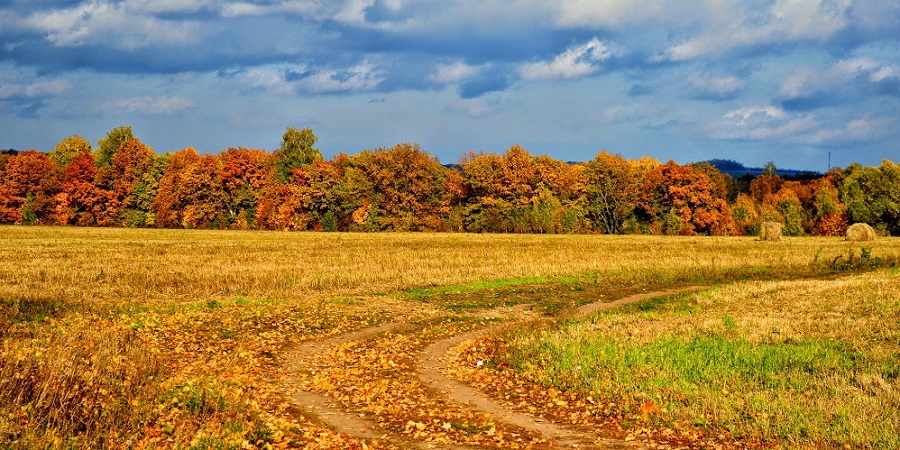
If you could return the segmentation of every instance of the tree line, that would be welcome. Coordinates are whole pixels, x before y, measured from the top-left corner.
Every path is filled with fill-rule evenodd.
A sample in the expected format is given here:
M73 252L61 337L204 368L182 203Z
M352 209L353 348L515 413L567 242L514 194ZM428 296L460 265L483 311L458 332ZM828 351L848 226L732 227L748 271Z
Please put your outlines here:
M521 233L629 233L683 235L756 235L763 220L781 222L785 235L841 235L850 223L867 222L884 234L900 235L900 166L886 159L879 167L854 165L833 169L821 176L792 179L779 176L772 165L763 175L735 180L708 163L681 165L649 158L629 159L603 151L589 162L571 164L545 156L535 156L516 144L501 154L469 152L456 167L446 167L416 144L405 143L349 155L340 153L327 162L314 146L317 139L311 129L288 128L279 149L272 151L232 147L216 155L200 154L191 148L160 155L133 136L130 126L112 129L95 149L81 136L66 137L51 151L0 152L0 223L182 228L344 231L451 231Z

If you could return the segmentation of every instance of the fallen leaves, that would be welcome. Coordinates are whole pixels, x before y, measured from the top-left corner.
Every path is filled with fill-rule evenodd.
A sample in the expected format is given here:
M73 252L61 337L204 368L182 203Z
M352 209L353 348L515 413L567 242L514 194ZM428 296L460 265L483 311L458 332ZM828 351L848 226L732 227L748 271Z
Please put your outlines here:
M447 400L440 394L424 387L415 374L415 365L418 356L428 342L452 334L461 333L481 325L471 321L431 322L413 330L402 332L389 332L371 339L349 342L318 357L302 377L302 388L327 395L341 402L348 410L371 416L385 432L405 435L408 439L442 444L489 445L504 448L522 448L540 446L542 438L535 433L509 425L496 423L491 416L464 408Z
M509 408L545 418L572 428L629 441L640 440L652 448L661 445L715 446L723 448L746 448L758 446L751 443L731 442L731 436L711 436L705 431L684 422L673 422L651 400L632 406L624 399L610 397L598 392L582 392L575 390L562 390L544 384L537 377L541 372L539 368L533 371L517 371L504 363L506 348L500 336L486 336L475 340L465 342L452 351L448 372L452 378L471 384L495 399L503 401ZM491 361L491 364L477 365L478 361Z

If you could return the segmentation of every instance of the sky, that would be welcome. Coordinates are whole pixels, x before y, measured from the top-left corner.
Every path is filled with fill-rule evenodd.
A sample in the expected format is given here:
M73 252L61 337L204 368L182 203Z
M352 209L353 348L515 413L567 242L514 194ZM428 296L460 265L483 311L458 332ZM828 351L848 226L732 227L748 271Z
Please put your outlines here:
M900 162L900 0L269 0L0 0L0 148L52 150L58 141L76 134L94 143L118 125L131 125L135 136L160 153L191 147L212 154L234 146L276 150L287 127L312 127L325 158L413 141L444 163L455 163L468 151L501 153L517 143L532 153L569 161L587 161L603 149L632 159L647 156L684 163L715 159L731 159L756 168L772 160L777 167L821 171L853 162L877 166L884 158Z

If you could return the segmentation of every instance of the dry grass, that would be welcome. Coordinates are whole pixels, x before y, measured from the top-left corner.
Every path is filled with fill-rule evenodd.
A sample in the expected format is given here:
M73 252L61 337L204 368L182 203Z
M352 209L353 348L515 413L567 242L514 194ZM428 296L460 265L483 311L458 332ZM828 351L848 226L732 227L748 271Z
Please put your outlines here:
M394 319L414 320L448 313L437 306L424 305L413 296L381 295L421 288L463 285L471 287L500 280L590 276L608 286L631 287L764 275L816 273L824 269L820 263L848 253L852 245L839 238L787 238L774 245L749 238L704 238L700 237L425 234L392 233L356 234L74 228L0 226L0 380L5 397L0 404L0 447L159 447L232 448L259 443L340 446L343 438L292 416L275 384L265 381L279 377L278 352L289 343ZM900 253L900 239L881 239L872 247L873 256L896 259ZM103 405L94 410L74 404Z
M30 341L18 342L15 338L4 343L3 360L0 364L0 399L6 411L26 411L27 427L18 427L4 422L12 417L6 413L0 418L0 429L10 429L13 440L34 441L42 440L35 433L45 436L78 436L73 443L94 448L104 447L105 439L131 438L140 431L140 422L148 418L154 406L145 400L153 395L153 386L165 377L164 357L149 350L137 333L117 323L74 317L43 333L32 335Z
M0 227L0 297L9 303L54 309L108 305L155 305L216 300L251 299L308 300L396 292L412 288L475 283L500 279L592 273L640 278L642 273L702 276L730 270L758 269L794 272L807 268L817 252L824 257L846 253L850 245L837 238L788 238L776 246L761 245L752 238L677 238L653 236L590 236L431 234L387 233L380 234L245 232L26 227ZM876 253L898 254L897 239L879 243Z

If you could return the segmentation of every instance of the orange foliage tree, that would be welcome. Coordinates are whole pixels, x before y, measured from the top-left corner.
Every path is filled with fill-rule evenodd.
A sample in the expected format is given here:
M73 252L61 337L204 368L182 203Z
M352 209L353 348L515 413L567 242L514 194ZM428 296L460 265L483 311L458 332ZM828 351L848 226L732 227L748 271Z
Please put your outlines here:
M211 155L198 155L193 148L188 148L175 153L162 178L159 183L159 191L152 205L156 218L156 225L160 227L209 228L224 228L223 220L225 209L225 196L218 172L219 166L218 159Z
M442 166L437 159L420 149L418 144L403 143L388 149L380 148L373 151L364 151L350 158L345 170L344 185L341 194L344 201L354 207L351 216L352 223L366 229L406 231L446 230L451 210L451 196L446 186L449 181L448 169Z
M97 188L94 182L97 171L95 164L95 159L88 149L84 149L66 165L64 181L56 198L55 223L62 225L78 225L82 226L105 225L110 225L115 222L115 218L111 213L119 208L109 208L108 205L117 203L113 192Z
M273 155L264 150L240 148L230 148L219 155L219 176L224 197L225 214L225 226L242 229L256 228L256 215L260 195L267 184L271 183L275 174L272 163Z
M840 236L844 234L849 225L849 219L846 213L846 206L841 202L838 189L834 180L834 176L830 174L816 181L814 188L814 197L811 211L813 211L811 232L816 235L831 236Z
M643 187L638 207L639 214L651 223L651 231L664 234L698 234L727 235L735 233L736 227L723 191L717 187L703 171L690 166L682 166L670 161L649 171Z
M17 154L6 161L3 172L0 176L0 222L7 223L24 223L29 224L52 223L55 208L54 197L59 191L63 176L62 172L58 167L45 153L29 150Z
M477 153L470 153L461 160L462 172L463 213L468 231L487 232L564 232L578 231L583 228L585 214L582 205L585 188L583 167L575 166L544 156L534 157L519 145L511 147L504 155Z

